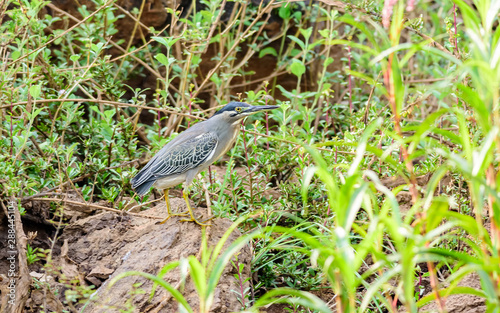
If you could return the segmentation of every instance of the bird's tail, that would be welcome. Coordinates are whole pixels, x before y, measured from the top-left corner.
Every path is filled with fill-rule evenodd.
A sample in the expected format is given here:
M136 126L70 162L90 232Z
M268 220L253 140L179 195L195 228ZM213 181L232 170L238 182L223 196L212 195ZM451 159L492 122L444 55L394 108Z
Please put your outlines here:
M132 186L134 190L135 190L138 195L142 196L146 194L150 189L155 182L155 180L148 180L136 186L135 187L133 183Z
M154 184L156 180L154 179L150 179L152 178L146 168L143 168L136 176L132 178L131 183L132 187L136 192L138 195L142 196L146 194L150 189L153 184Z

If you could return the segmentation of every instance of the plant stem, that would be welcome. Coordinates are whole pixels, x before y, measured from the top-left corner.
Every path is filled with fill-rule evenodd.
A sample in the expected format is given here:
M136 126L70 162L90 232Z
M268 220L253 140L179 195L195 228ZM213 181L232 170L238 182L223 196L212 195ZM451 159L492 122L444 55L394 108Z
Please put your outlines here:
M348 80L349 98L349 104L350 112L352 115L353 110L352 97L352 80L350 72L348 75ZM349 71L353 70L352 69L351 62L351 48L352 47L348 46L348 63Z
M250 184L250 195L252 207L254 205L253 188L253 180L251 171L250 166L250 161L248 155L248 151L246 141L246 137L244 128L242 128L242 134L244 146L245 153L245 157L247 162L247 168L249 176ZM243 127L243 120L242 122L241 121Z
M10 119L10 155L13 156L13 110L12 93L11 91L10 98L10 114L11 112Z

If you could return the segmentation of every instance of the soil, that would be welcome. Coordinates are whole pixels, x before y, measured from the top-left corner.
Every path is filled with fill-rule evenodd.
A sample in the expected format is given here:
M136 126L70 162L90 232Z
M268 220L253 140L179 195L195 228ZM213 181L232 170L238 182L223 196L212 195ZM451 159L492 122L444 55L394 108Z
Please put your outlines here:
M92 216L78 220L66 226L60 239L63 244L58 255L54 256L53 276L45 278L51 286L51 290L58 290L59 297L50 294L48 305L53 308L61 308L64 301L63 295L69 288L57 275L65 277L66 281L81 280L84 284L97 286L97 290L92 296L92 301L84 308L83 312L117 312L128 307L134 307L133 312L177 312L177 304L163 288L158 288L153 298L149 299L153 282L140 276L131 276L121 279L111 287L110 281L120 274L130 271L138 271L156 275L168 263L193 255L200 259L201 235L201 227L193 223L181 223L179 217L173 217L164 224L159 224L160 219L154 219L128 215L122 216L113 212L103 212ZM212 312L226 312L239 311L241 306L233 290L239 290L240 286L234 276L237 272L230 262L226 267L217 286ZM213 219L207 230L209 248L215 246L233 222L226 219ZM189 277L182 293L196 312L199 305L198 295ZM242 275L243 282L250 274L251 255L249 247L243 247L238 256L239 263L244 265ZM27 312L38 312L43 303L40 290L33 290L27 304ZM164 281L178 288L181 280L179 270L175 269L163 276ZM153 216L164 217L166 212L166 205L162 203L142 213ZM186 210L183 198L172 198L171 206L182 211ZM228 238L225 247L242 234L236 230ZM42 274L32 272L32 276ZM247 283L242 288L248 288Z
M485 299L472 295L459 294L446 297L442 302L444 305L444 311L450 313L482 313L486 312L486 308ZM471 273L463 278L458 284L458 286L469 287L476 289L481 290L481 286L479 276L477 273ZM419 313L427 313L442 312L438 304L434 300L419 309ZM426 290L427 292L424 296L430 293L430 290ZM402 312L408 312L404 309L399 311Z

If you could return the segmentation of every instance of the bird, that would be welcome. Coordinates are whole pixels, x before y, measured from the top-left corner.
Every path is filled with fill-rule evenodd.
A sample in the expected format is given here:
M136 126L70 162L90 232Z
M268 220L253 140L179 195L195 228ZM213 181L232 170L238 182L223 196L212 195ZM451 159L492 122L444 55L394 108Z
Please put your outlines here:
M233 102L228 103L211 117L188 128L166 144L131 180L132 187L138 195L142 196L149 192L152 186L163 192L166 201L167 217L160 223L164 223L173 216L187 216L180 221L191 221L201 226L207 226L206 221L200 221L195 218L189 202L189 188L194 178L206 169L231 149L240 131L241 120L248 116L259 112L273 110L280 107L275 105L262 105L256 106L243 102ZM172 213L168 195L170 189L184 182L183 191L183 197L186 203L188 211L180 213Z

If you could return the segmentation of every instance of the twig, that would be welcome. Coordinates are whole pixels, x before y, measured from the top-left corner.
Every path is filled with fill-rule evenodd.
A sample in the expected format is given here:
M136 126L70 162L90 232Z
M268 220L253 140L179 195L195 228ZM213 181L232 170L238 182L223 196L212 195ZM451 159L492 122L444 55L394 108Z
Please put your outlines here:
M38 103L55 102L61 101L68 102L89 102L100 103L111 106L128 107L132 107L144 109L148 109L181 116L195 118L201 120L206 120L206 118L199 116L192 115L175 111L169 110L162 108L151 107L140 105L130 104L126 103L103 100L85 99L77 99L49 99L37 100ZM279 138L273 138L273 139L287 143L296 145L300 145L300 144L287 140ZM246 132L256 135L264 137L273 137L268 135L246 130ZM13 105L23 105L27 103L26 101L14 103ZM339 153L346 154L354 154L356 153L344 151L339 151ZM317 148L318 150L325 151L330 151L330 150L318 147ZM134 162L133 160L129 162ZM55 188L51 190L55 190Z
M149 27L142 23L139 19L134 16L128 11L124 9L124 8L119 5L115 3L113 3L113 6L117 7L120 11L129 17L137 22L138 24L139 25L149 32Z
M85 18L79 22L77 23L67 30L49 40L49 41L30 52L9 63L7 66L8 68L12 66L14 64L22 60L23 60L32 54L39 51L43 49L54 42L60 38L64 36L91 18L102 10L109 6L114 0L109 0L108 2Z
M431 83L439 81L442 81L448 78L443 77L440 77L438 78L433 78L421 79L417 79L405 81L405 84L409 84L424 83Z
M131 107L144 109L157 111L189 117L200 119L204 120L205 118L188 114L162 108L151 107L147 106L133 104L113 101L94 99L83 99L79 98L65 99L61 99L45 99L37 100L37 103L63 102L90 102L102 104L110 106L127 107ZM22 102L13 103L12 106L21 105L26 105L28 101L20 101ZM6 106L10 108L10 105Z
M274 0L270 0L266 7L256 16L254 20L241 35L239 39L234 41L236 42L233 45L221 59L217 65L213 68L210 71L207 75L204 80L194 94L192 98L196 98L201 91L210 80L213 75L223 64L226 60L231 54L240 44L240 39L246 37L248 33L252 28L260 19L272 5L274 2Z
M162 217L143 214L129 212L124 210L120 210L112 208L110 208L98 205L81 202L69 200L54 198L32 198L31 201L40 201L57 202L61 202L75 205L82 206L88 208L93 208L112 212L140 217L146 218L157 219L163 219Z
M143 203L133 206L129 209L127 209L127 212L129 212L137 208L141 208L147 205L157 202L161 201L164 197L161 197L163 198L153 200ZM125 206L126 209L128 205L131 201L129 201Z
M135 22L132 29L129 40L125 49L125 52L129 50L133 42L139 23L141 17L143 12L146 1L141 1L141 4L139 10L138 17L134 20ZM124 58L123 58L120 63L117 70L115 72L114 80L116 80L121 70L126 59Z
M206 43L205 48L202 53L203 54L205 54L206 53L209 46L209 42L212 37L216 27L219 25L220 20L225 8L227 0L223 0L222 4L220 4L220 11L215 21L212 25L210 29L206 40L207 44Z
M140 159L136 159L134 160L125 162L118 165L109 167L99 170L95 173L88 173L78 177L72 180L64 182L62 184L34 195L22 198L21 202L29 201L35 198L40 197L47 195L52 195L52 192L60 188L69 184L73 184L84 179L96 174L113 169L123 167L129 165L133 163L138 162L139 165L145 164L148 161L140 161Z
M366 103L366 107L364 116L363 121L365 125L365 127L368 123L368 118L371 101L374 91L380 76L382 72L379 72L379 73L376 80L375 79L375 83L372 88L370 92L369 97Z
M208 188L205 181L203 181L202 185L203 191L204 189L206 203L207 207L207 217L208 217L212 216L213 212L212 214L211 206L210 193L209 194ZM210 171L209 174L210 176Z

